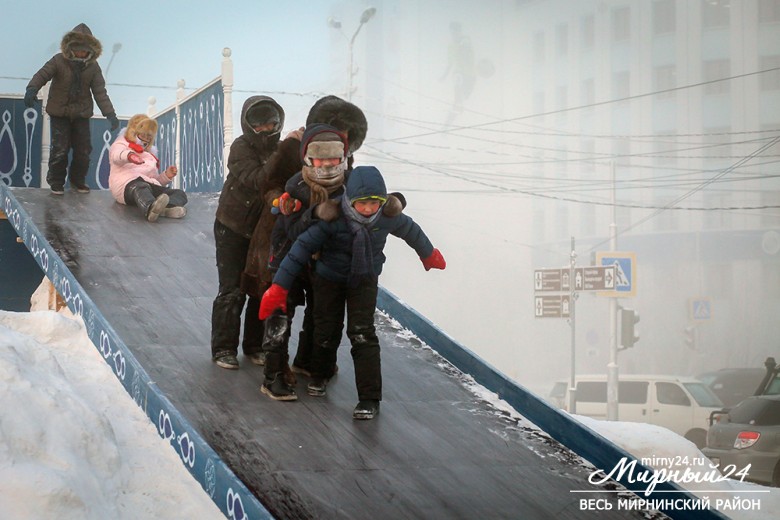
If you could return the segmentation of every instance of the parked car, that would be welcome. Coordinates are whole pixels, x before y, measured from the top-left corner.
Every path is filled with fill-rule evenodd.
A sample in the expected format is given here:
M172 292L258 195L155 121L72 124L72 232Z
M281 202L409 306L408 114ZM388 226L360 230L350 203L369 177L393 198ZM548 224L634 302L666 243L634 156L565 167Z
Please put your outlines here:
M696 378L706 384L720 399L723 403L725 407L732 407L748 397L755 395L766 373L765 369L757 367L752 368L731 368L708 372L697 375Z
M746 479L763 484L780 487L780 395L761 395L747 398L726 412L715 415L715 421L708 431L706 447L702 448L702 452L727 475L733 475L743 471L747 475Z
M704 446L711 413L722 410L723 404L713 392L703 383L697 379L667 375L620 375L618 386L618 420L626 422L639 422L657 425L669 429L691 441L699 448ZM607 379L605 375L576 376L576 414L599 419L607 419ZM566 381L558 381L554 385L549 397L550 402L563 409L567 409L567 391L568 385Z

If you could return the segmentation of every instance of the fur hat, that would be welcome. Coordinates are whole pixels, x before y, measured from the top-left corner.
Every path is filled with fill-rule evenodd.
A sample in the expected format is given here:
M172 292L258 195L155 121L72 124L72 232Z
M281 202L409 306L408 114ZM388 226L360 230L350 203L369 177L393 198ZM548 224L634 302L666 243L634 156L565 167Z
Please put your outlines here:
M302 137L300 151L301 159L304 164L311 166L311 159L316 158L339 158L343 161L346 157L348 152L348 141L347 136L334 127L326 124L311 124L306 127Z
M75 58L73 52L77 50L83 50L89 52L90 54L86 61L95 61L102 55L102 46L99 40L93 36L92 32L86 24L81 23L64 35L61 41L60 48L61 52L66 58L71 60Z
M144 114L137 114L129 118L126 133L127 139L134 143L138 135L144 133L151 134L152 138L149 144L153 143L155 137L158 129L158 124L156 120L152 119Z
M355 105L336 96L330 95L317 100L308 113L306 123L307 127L312 124L319 123L331 125L347 135L349 143L349 151L347 155L351 155L360 148L366 136L367 130L367 120L362 110Z

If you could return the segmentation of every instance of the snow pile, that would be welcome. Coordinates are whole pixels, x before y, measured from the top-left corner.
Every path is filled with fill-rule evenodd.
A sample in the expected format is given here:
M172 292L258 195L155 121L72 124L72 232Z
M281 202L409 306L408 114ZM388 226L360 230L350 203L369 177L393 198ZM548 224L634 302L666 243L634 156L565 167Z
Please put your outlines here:
M0 431L0 518L80 519L91 518L135 519L142 518L225 518L184 467L175 452L158 434L150 421L131 399L87 337L83 323L54 312L17 313L0 311Z

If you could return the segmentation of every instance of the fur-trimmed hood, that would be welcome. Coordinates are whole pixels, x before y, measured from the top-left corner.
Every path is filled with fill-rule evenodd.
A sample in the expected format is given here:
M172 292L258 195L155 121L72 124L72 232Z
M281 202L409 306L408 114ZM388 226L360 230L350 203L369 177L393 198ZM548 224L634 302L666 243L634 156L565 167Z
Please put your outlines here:
M61 41L60 48L63 55L68 59L74 59L73 51L78 49L79 47L89 51L91 54L86 62L95 62L102 55L102 45L98 39L94 37L89 27L85 24L81 23L64 35Z
M285 117L285 113L282 107L271 97L262 95L254 95L246 99L242 107L241 114L241 127L243 135L253 136L254 132L251 127L246 118L247 114L252 107L259 104L270 104L278 111L280 118L280 128L284 128Z
M349 145L349 156L360 148L366 136L367 130L367 120L362 110L355 105L336 96L330 95L320 99L312 106L307 117L306 126L316 123L328 124L347 134Z

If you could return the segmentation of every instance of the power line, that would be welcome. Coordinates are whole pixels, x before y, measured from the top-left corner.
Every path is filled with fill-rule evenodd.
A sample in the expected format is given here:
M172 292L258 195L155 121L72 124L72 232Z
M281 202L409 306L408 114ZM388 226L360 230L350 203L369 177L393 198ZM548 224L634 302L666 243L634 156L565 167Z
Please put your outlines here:
M464 130L468 130L486 127L504 123L515 122L533 118L542 117L606 105L649 97L707 85L751 76L770 72L779 71L780 67L776 67L769 69L701 82L693 84L620 98L598 102L546 112L482 123L464 126L458 126L451 128L414 135L381 140L384 142L393 142L402 139L411 139L433 135L444 134Z

